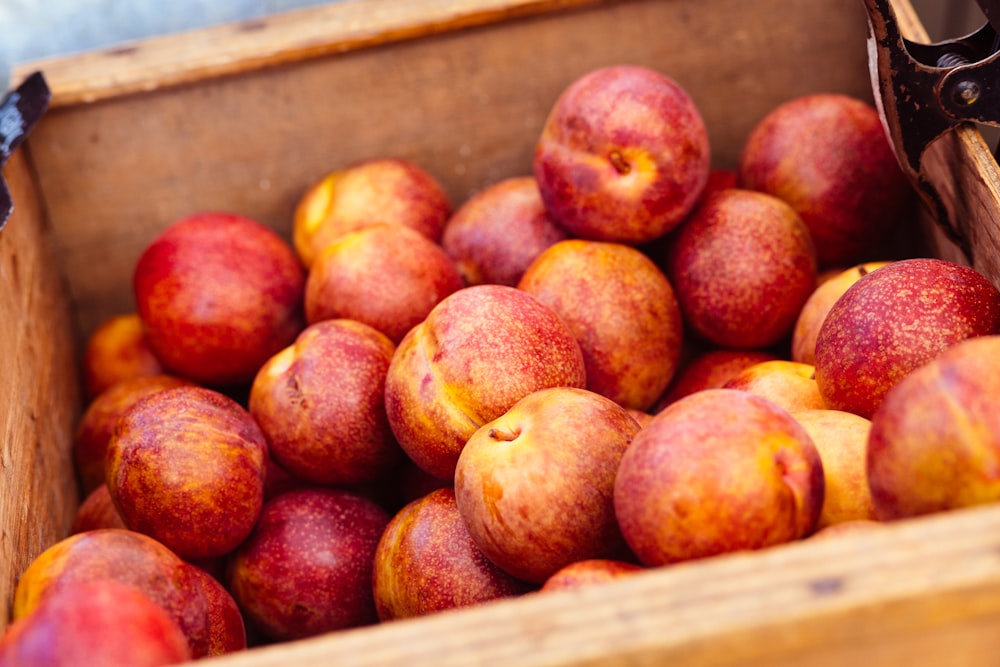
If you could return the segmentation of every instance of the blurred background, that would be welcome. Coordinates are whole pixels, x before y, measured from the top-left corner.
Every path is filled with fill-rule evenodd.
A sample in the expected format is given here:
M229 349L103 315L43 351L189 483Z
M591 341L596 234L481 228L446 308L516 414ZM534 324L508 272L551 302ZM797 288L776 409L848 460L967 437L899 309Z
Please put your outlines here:
M52 55L60 55L114 45L151 36L176 32L209 25L263 16L302 7L341 1L362 2L366 0L0 0L0 85L5 90L9 84L9 72L13 64ZM963 35L980 26L984 20L974 0L911 0L935 41ZM701 5L708 11L712 3L706 2ZM397 0L402 3L420 0Z

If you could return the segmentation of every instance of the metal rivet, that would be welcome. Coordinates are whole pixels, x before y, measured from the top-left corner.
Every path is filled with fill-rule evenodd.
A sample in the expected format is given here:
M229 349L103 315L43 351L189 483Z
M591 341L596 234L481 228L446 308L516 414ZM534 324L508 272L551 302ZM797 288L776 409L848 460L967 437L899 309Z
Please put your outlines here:
M964 106L968 106L976 103L979 99L981 95L981 86L974 80L963 79L956 82L953 88L953 99L955 103Z

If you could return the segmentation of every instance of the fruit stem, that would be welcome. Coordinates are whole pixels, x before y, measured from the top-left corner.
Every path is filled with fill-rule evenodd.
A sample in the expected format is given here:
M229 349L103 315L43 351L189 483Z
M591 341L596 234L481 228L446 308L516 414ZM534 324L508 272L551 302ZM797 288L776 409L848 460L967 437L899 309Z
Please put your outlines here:
M609 153L609 159L612 164L619 174L623 175L628 174L631 170L630 164L626 160L621 152L616 150Z
M499 441L509 442L515 440L520 434L520 429L512 430L504 429L496 427L491 427L488 434L491 439Z

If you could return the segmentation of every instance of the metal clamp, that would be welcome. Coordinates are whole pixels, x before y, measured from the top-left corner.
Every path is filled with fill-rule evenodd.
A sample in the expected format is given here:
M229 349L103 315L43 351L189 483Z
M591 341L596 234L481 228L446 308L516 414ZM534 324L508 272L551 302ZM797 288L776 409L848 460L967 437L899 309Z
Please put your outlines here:
M0 169L4 166L9 158L23 141L47 110L51 99L50 91L41 73L37 72L30 76L17 88L6 95L0 105ZM0 174L0 231L5 226L13 211L13 201L5 181Z
M863 0L868 13L868 48L873 90L883 123L900 165L939 224L968 255L968 243L949 216L940 195L924 175L921 162L929 145L944 134L964 123L978 123L1000 127L1000 40L997 27L1000 22L1000 0L976 0L988 21L983 26L967 36L924 45L905 38L899 31L891 0Z

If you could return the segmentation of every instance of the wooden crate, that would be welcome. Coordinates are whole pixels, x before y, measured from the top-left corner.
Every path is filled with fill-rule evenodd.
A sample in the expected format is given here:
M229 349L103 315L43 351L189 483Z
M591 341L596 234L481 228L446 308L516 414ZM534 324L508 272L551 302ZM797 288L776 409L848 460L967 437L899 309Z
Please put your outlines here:
M529 173L532 148L555 97L572 79L597 66L625 62L648 65L673 76L691 93L708 123L716 166L733 166L747 131L775 104L810 91L835 91L870 98L864 14L860 0L365 0L320 7L17 67L13 82L40 67L53 90L52 109L4 170L18 208L0 240L0 599L9 601L18 576L37 553L66 534L77 500L69 454L73 429L83 407L76 366L82 341L104 317L132 310L131 269L144 244L174 219L197 210L227 209L258 218L288 237L293 204L307 185L330 170L358 159L389 154L414 160L442 180L455 203L499 178ZM743 553L649 571L627 580L579 592L536 595L253 650L209 661L213 664L252 667L287 665L515 665L519 667L586 665L929 665L994 665L1000 619L1000 507L986 507L886 525L882 530ZM964 258L924 218L912 227L939 256L970 262L1000 285L1000 237L997 169L981 135L971 126L945 138L932 152L932 174L975 251ZM926 35L907 0L896 0L900 23L910 37ZM10 618L2 606L0 627Z

